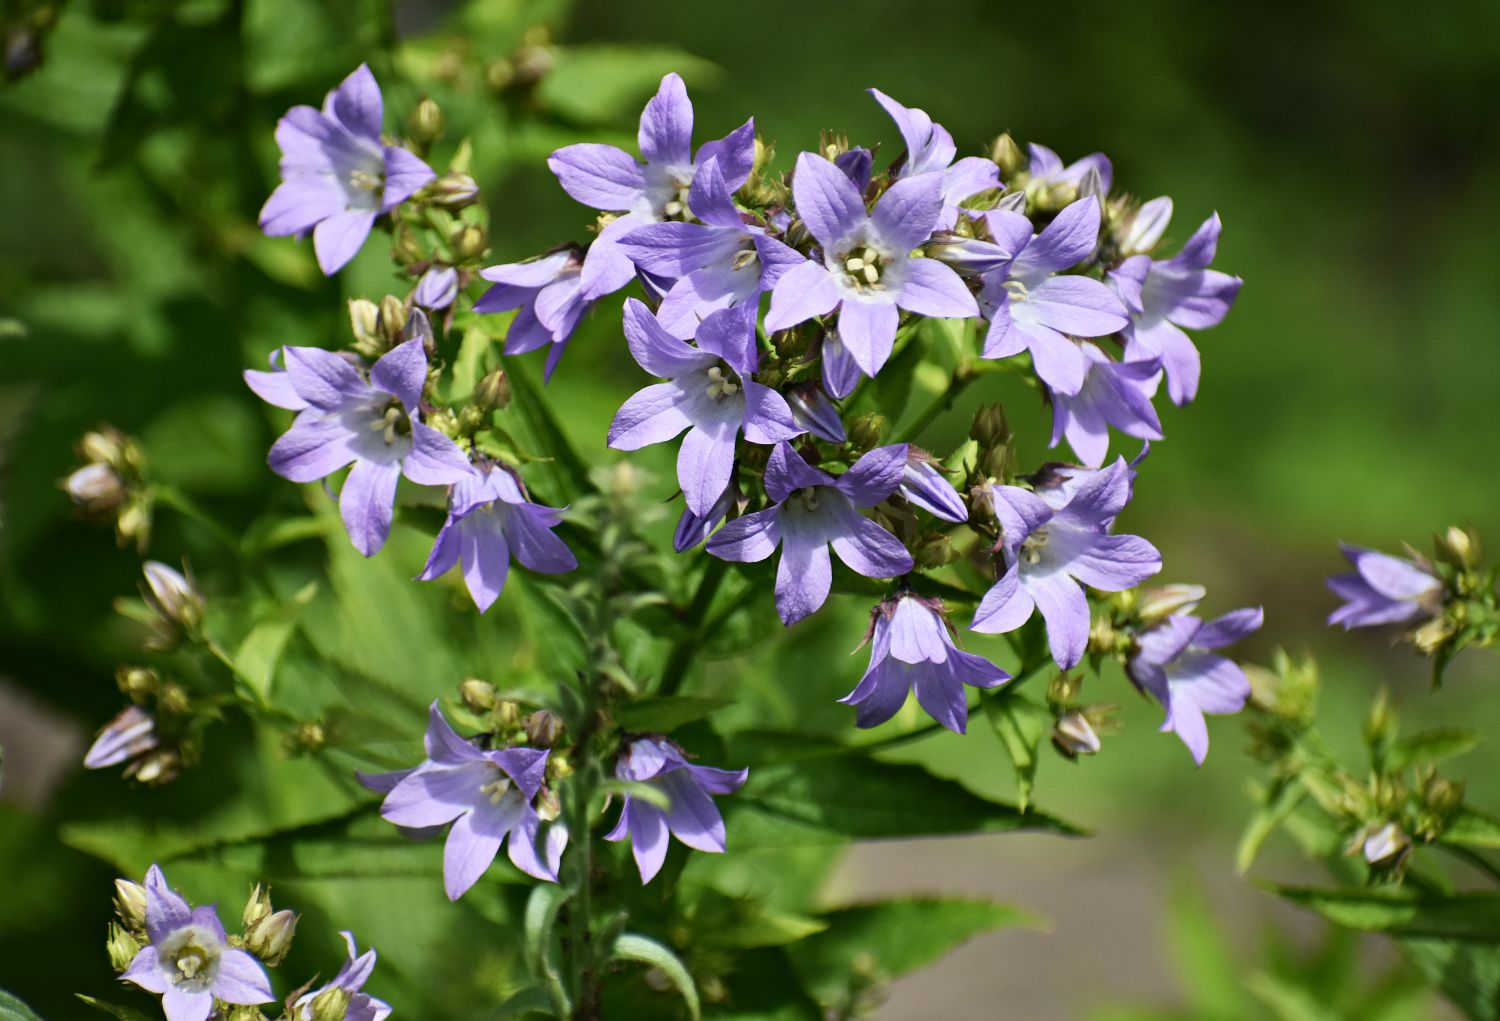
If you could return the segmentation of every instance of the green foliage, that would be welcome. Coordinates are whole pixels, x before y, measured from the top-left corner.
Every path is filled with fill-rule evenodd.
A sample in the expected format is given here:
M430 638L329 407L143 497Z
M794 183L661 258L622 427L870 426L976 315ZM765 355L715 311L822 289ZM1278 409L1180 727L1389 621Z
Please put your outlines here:
M41 1021L41 1018L22 1001L10 993L0 990L0 1021Z

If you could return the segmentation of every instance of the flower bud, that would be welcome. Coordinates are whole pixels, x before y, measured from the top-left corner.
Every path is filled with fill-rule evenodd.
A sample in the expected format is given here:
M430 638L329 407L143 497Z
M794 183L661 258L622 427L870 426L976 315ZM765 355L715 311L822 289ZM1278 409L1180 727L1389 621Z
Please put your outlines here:
M1371 867L1378 870L1396 869L1410 852L1411 842L1407 835L1394 823L1388 823L1366 836L1361 848L1364 858Z
M1202 585L1182 584L1172 584L1146 589L1140 592L1137 612L1142 623L1148 625L1155 624L1175 614L1191 613L1206 595L1206 590Z
M992 143L990 157L998 166L1002 180L1008 181L1027 168L1029 162L1025 153L1009 133L1003 133Z
M119 974L127 970L141 949L141 944L132 934L111 921L108 928L107 951L111 966Z
M509 700L499 700L495 706L494 715L499 732L504 733L513 732L521 727L521 713L519 704Z
M147 602L165 624L189 632L194 631L201 622L204 609L204 600L189 577L162 563L148 560L142 567L148 588L142 592Z
M164 714L182 716L187 715L191 710L191 700L185 688L176 682L169 681L160 685L157 694L157 709Z
M490 62L484 69L485 85L495 92L501 92L508 88L515 78L515 69L510 60L504 58Z
M354 342L353 349L365 357L377 357L388 349L388 342L380 329L380 308L368 299L351 299L348 303L348 310Z
M297 723L292 729L288 736L290 748L295 753L308 753L320 751L330 743L332 737L329 726L320 720L305 720Z
M566 754L554 753L548 756L546 771L549 780L554 781L562 780L572 775L574 771Z
M1395 738L1399 725L1399 721L1390 701L1388 692L1382 688L1377 694L1364 725L1363 734L1365 740L1369 745L1387 744Z
M294 912L284 909L261 917L254 925L247 926L245 933L245 948L272 967L282 962L290 950L298 919Z
M123 466L130 460L132 444L125 435L113 427L107 425L85 434L79 442L79 453L87 462Z
M857 417L849 426L848 433L851 441L857 449L868 450L879 444L887 426L885 416L872 412Z
M114 909L122 925L131 932L144 931L145 927L147 896L144 886L131 880L121 878L115 880Z
M931 531L923 534L912 548L912 556L917 566L926 568L943 566L955 561L959 555L952 545L951 539L945 532Z
M403 226L398 229L394 239L391 251L391 257L399 266L411 266L425 260L426 256L422 244L410 229Z
M1101 744L1100 739L1086 715L1079 710L1071 710L1059 717L1053 727L1051 738L1054 747L1067 758L1075 759L1080 755L1094 755L1100 750Z
M477 259L487 250L488 244L487 235L483 228L475 224L465 224L456 230L449 240L458 261L467 261Z
M564 733L564 724L559 716L549 710L542 709L532 713L525 719L524 728L528 739L531 743L540 747L551 748L557 743Z
M474 404L487 412L506 409L512 398L512 391L507 377L503 369L495 369L480 380L475 389L473 396Z
M106 768L136 759L158 747L155 718L148 712L135 705L130 705L107 724L100 732L84 757L83 766L89 769Z
M268 889L257 883L253 888L242 913L243 928L247 932L272 913L272 907Z
M1457 627L1452 620L1445 616L1433 618L1414 630L1411 635L1411 640L1418 651L1427 656L1434 656L1453 639L1457 632Z
M1005 444L1009 441L1011 434L1003 407L997 403L980 406L976 411L969 432L970 437L977 441L982 447L991 448Z
M119 690L133 701L138 703L156 692L159 688L161 681L160 675L154 670L148 668L128 666L120 666L116 672L116 680Z
M476 678L468 678L459 685L460 698L465 706L473 712L481 714L488 713L496 707L496 689L489 682Z
M1073 703L1077 698L1081 685L1077 678L1067 673L1058 673L1049 684L1046 697L1049 704L1057 710L1062 710Z
M1482 557L1482 547L1476 531L1470 526L1462 528L1450 526L1443 534L1435 538L1436 552L1438 559L1464 570L1472 570L1478 567Z
M305 1009L309 1012L305 1016L312 1021L342 1021L346 1018L351 1001L351 994L343 988L336 986L330 986L315 996Z
M162 785L170 782L180 774L182 762L180 752L171 748L159 748L131 762L124 771L125 777L147 785Z
M127 498L127 489L118 472L111 465L100 463L91 463L75 470L63 482L63 487L73 502L90 514L107 513L119 507Z
M557 794L549 787L543 786L539 791L536 797L534 807L538 815L543 821L550 822L555 820L561 815L561 803Z
M1078 184L1076 196L1081 199L1092 196L1102 200L1107 196L1107 190L1104 185L1102 176L1097 166L1090 166Z
M431 200L434 204L453 209L463 208L476 202L480 195L480 189L471 175L449 171L430 186Z
M409 318L409 313L403 301L394 295L387 295L381 300L378 311L378 326L387 350L402 342L404 330Z
M443 135L445 128L444 116L438 104L429 97L424 97L413 109L408 118L408 132L413 141L424 147L429 145Z

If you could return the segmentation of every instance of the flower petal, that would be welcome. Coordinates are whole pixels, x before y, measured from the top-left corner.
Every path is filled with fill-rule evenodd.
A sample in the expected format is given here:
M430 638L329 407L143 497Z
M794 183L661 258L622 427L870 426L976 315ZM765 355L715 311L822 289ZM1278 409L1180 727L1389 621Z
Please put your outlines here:
M359 250L368 236L376 217L376 212L353 209L336 213L317 224L313 231L315 252L321 269L325 276L332 276L345 266Z
M400 463L379 463L362 459L355 462L344 482L339 499L341 516L353 545L366 557L372 556L383 547L391 528L395 495L401 472Z
M683 79L675 72L664 75L657 92L644 108L639 122L638 143L642 155L648 163L665 166L688 167L692 165L691 137L693 128L694 113Z
M901 308L924 316L944 318L970 318L980 314L975 298L952 268L934 259L922 258L908 261L897 301Z
M1054 660L1062 671L1070 669L1080 662L1087 645L1091 622L1088 602L1082 588L1066 574L1055 573L1042 577L1023 577L1022 583L1045 619L1050 649Z
M567 194L582 204L600 210L630 212L643 195L645 183L641 165L627 153L615 146L598 143L580 143L557 149L548 158L548 165Z
M817 316L826 315L839 305L841 296L826 267L819 262L807 260L785 272L776 283L772 295L771 305L763 324L768 333L784 330Z
M444 887L450 901L455 901L474 885L487 869L497 855L504 836L490 828L477 826L475 820L476 813L470 812L459 817L450 829L444 850Z
M796 210L811 233L827 249L832 251L847 243L863 229L868 220L862 196L844 173L822 156L804 151L797 159L792 182L792 189ZM917 188L922 192L926 185ZM930 222L925 228L930 232ZM893 206L892 219L896 210Z

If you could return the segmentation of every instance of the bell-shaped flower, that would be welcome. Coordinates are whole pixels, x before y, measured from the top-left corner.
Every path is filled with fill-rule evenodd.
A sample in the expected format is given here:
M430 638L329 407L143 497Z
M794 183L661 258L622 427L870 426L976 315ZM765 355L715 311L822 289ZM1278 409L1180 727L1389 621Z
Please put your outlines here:
M386 214L436 177L433 171L419 158L403 148L382 144L383 98L370 68L363 64L329 94L321 111L309 106L294 106L278 123L275 135L281 151L280 172L283 180L262 208L259 222L263 231L270 236L313 234L316 256L325 276L337 272L357 253L379 215Z
M374 969L377 955L373 947L359 955L352 932L345 930L341 934L346 944L348 956L344 964L332 980L323 986L305 993L292 1004L290 1015L294 1021L318 1021L316 1008L320 997L347 1001L342 1021L382 1021L392 1013L392 1007L362 991Z
M1077 395L1088 369L1087 359L1070 336L1095 337L1112 334L1127 325L1126 308L1104 283L1082 275L1061 273L1088 257L1098 243L1100 216L1098 201L1092 196L1070 203L1038 235L1031 236L1031 221L1018 213L1001 210L986 211L981 217L993 238L990 264L980 263L980 307L990 323L982 351L982 357L1000 359L1029 350L1037 375L1055 393ZM972 252L985 246L971 242L964 247Z
M906 107L877 89L867 90L895 122L906 146L906 154L898 172L899 177L906 178L928 173L941 174L941 212L937 224L938 229L951 230L956 225L961 202L982 192L1001 187L998 168L992 160L981 157L966 157L954 162L957 150L951 134L921 109Z
M150 712L131 704L123 710L101 730L85 755L83 762L84 767L90 769L106 768L132 760L158 747L159 743L155 718Z
M751 379L757 368L758 352L755 343L755 305L745 304L713 313L697 328L697 348L671 335L639 300L627 299L623 326L632 355L645 371L669 381L639 390L620 408L609 429L609 446L623 451L672 440L686 429L677 460L679 482L690 510L699 515L707 515L730 482L739 432L753 443L772 444L802 433L783 396Z
M831 590L832 570L829 546L849 568L869 578L892 578L912 571L913 558L897 538L874 521L858 513L857 508L872 507L889 497L901 483L907 458L906 444L879 447L865 454L838 479L810 466L788 443L778 443L767 464L763 483L774 506L734 519L718 531L707 543L707 552L732 562L757 562L769 558L779 545L782 549L775 589L776 606L783 622L789 626L821 608Z
M770 290L785 271L805 261L803 256L768 234L765 227L750 221L736 207L717 158L709 158L698 168L689 193L689 209L701 222L670 221L639 226L621 239L621 247L640 269L659 278L675 280L656 313L659 323L675 336L685 339L693 337L701 321L717 310L755 301L764 292Z
M567 832L560 824L551 825L546 835L544 851L537 848L542 821L533 803L544 781L548 751L521 747L481 750L452 730L435 701L431 706L425 741L427 760L396 782L382 803L381 816L403 828L428 828L451 823L444 849L444 886L450 900L456 900L480 878L505 843L512 863L525 874L554 883Z
M898 491L908 502L944 520L960 524L968 520L968 510L961 496L945 477L935 458L916 447L910 447L901 483Z
M490 267L480 271L480 276L494 284L473 306L474 312L491 313L519 310L509 326L505 340L505 354L514 355L532 352L550 344L544 379L549 380L579 323L594 305L582 295L582 274L585 258L576 247L569 246L534 260Z
M481 613L487 611L504 589L512 556L530 570L550 574L566 573L578 567L575 556L553 532L560 522L564 510L530 502L515 476L507 468L490 462L475 464L472 474L455 484L450 491L447 519L438 534L420 580L435 580L460 563L466 587Z
M1101 467L1107 455L1109 444L1108 427L1112 426L1129 436L1145 440L1162 440L1161 423L1152 403L1160 377L1159 359L1113 361L1095 344L1082 342L1075 345L1085 358L1088 369L1082 385L1075 395L1052 392L1053 425L1050 447L1056 448L1065 436L1078 459L1091 468Z
M167 1021L205 1021L213 1011L215 998L227 1004L252 1005L272 1002L274 997L267 977L258 962L246 951L230 946L225 931L212 905L192 908L184 898L167 886L162 870L153 864L146 874L146 932L149 943L139 950L120 979L162 996L162 1005Z
M1410 622L1441 613L1445 586L1426 561L1415 561L1352 545L1342 545L1341 550L1354 567L1354 572L1330 577L1327 581L1328 587L1345 602L1329 616L1327 623L1348 629Z
M618 823L604 839L611 841L630 840L632 853L644 884L651 882L665 861L670 835L692 849L718 854L726 850L724 821L712 796L732 794L748 779L748 769L728 770L691 764L677 745L662 737L645 737L634 740L622 751L616 766L617 778L651 785L665 795L670 805L666 809L627 794Z
M1206 757L1209 743L1204 714L1227 715L1241 711L1252 690L1247 676L1236 663L1212 651L1233 644L1261 627L1264 613L1259 607L1237 610L1208 622L1187 614L1175 614L1137 635L1137 649L1127 661L1127 672L1134 683L1161 703L1168 713L1160 730L1176 732L1200 766Z
M878 604L872 612L871 654L868 668L856 688L839 701L856 706L858 727L874 727L892 718L914 690L920 706L939 724L957 733L965 733L968 713L964 684L990 689L1010 679L1010 675L983 657L957 649L941 601L925 599L907 591Z
M1102 194L1107 194L1112 187L1113 173L1111 161L1101 152L1093 153L1065 166L1056 151L1042 145L1031 142L1028 146L1029 154L1027 190L1062 185L1078 186L1091 171L1097 172L1100 181Z
M427 269L419 279L411 300L416 306L436 312L449 308L457 298L459 290L459 274L457 269L451 266L436 264Z
M1109 274L1108 281L1130 311L1130 324L1126 331L1126 359L1159 358L1165 371L1169 398L1177 405L1188 404L1196 395L1201 369L1199 352L1184 329L1203 329L1218 325L1227 314L1244 282L1239 278L1208 268L1215 256L1222 225L1216 212L1200 226L1178 254L1163 261L1142 253L1127 258ZM1164 209L1155 207L1134 243L1141 244L1159 235L1170 215L1170 199Z
M354 546L367 557L381 549L391 528L397 484L402 475L420 485L449 485L466 479L473 469L455 442L419 420L428 364L422 337L413 337L375 361L366 378L353 361L333 352L311 347L284 347L281 352L285 367L282 373L246 372L247 384L270 403L285 407L302 406L290 429L273 444L267 460L274 472L296 483L316 481L352 464L339 496L341 516ZM285 376L268 387L266 377Z
M935 259L911 258L911 251L929 240L942 214L941 178L928 173L899 180L883 194L872 211L867 212L862 194L842 171L821 156L804 152L799 156L791 185L797 213L822 248L821 260L809 260L784 273L775 286L764 326L768 332L783 330L838 309L838 337L864 375L875 376L891 353L902 309L929 317L967 318L979 314L974 297L952 269Z
M1122 457L1109 467L1091 473L1066 495L1066 501L1055 507L1033 491L1014 486L991 485L990 497L1001 532L1000 548L1006 562L1006 573L985 593L970 628L983 633L1005 633L1020 627L1039 609L1045 621L1051 653L1059 668L1068 670L1080 663L1088 643L1091 619L1083 584L1105 592L1124 591L1160 571L1161 556L1152 544L1137 536L1111 534L1107 530L1131 498L1131 470Z
M732 194L748 179L754 160L754 124L750 120L722 139L704 144L694 155L692 144L694 112L681 76L671 72L662 79L658 92L645 106L640 119L638 142L643 159L639 161L619 147L600 143L578 143L553 151L547 163L566 192L578 202L598 210L623 214L610 222L591 246L589 259L582 276L583 296L592 301L625 285L634 273L634 265L618 243L638 226L670 219L684 219L688 209L689 192L697 169L714 156Z
M816 383L806 382L790 386L784 394L795 420L800 427L818 438L835 445L842 444L847 441L847 433L843 425L840 410Z

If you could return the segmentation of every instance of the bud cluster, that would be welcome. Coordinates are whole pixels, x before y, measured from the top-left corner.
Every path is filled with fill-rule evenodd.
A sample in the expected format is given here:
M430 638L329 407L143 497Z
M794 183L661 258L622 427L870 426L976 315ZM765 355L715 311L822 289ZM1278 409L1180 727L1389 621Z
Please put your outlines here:
M78 452L83 464L64 479L61 485L73 502L89 517L113 521L120 546L133 542L141 552L148 548L151 532L153 496L145 476L146 460L137 442L111 425L103 425L98 430L85 434L78 444Z

